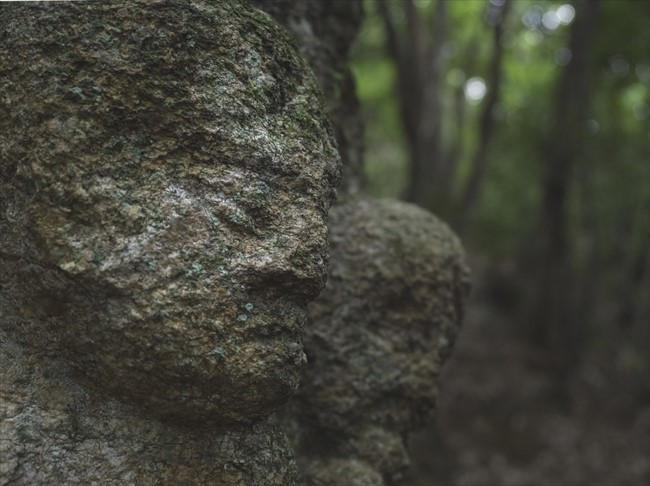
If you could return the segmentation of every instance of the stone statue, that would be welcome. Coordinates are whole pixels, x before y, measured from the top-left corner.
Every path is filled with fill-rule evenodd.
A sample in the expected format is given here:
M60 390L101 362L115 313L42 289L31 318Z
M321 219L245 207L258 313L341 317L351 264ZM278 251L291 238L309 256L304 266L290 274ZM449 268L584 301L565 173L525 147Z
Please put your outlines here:
M229 1L32 4L7 6L2 15L0 158L0 246L2 358L0 483L25 484L185 484L293 484L294 468L284 435L264 420L294 393L305 358L300 341L308 303L325 283L327 239L326 216L340 172L340 161L312 73L294 49L286 33L265 14L238 1Z
M331 262L326 290L309 306L312 323L306 328L305 345L309 361L304 373L303 384L290 408L289 421L297 422L290 429L301 468L313 484L343 485L354 469L356 477L367 478L358 484L378 485L408 484L409 460L406 439L431 419L437 396L437 377L455 339L468 287L462 249L457 239L446 226L429 213L412 205L395 201L359 198L333 208L330 214L330 240Z
M337 142L343 163L343 178L337 204L330 213L330 267L326 289L309 307L310 320L305 330L305 346L308 357L301 388L283 416L295 450L304 484L324 486L352 485L369 486L409 484L409 458L406 439L430 420L435 406L439 370L450 351L461 321L465 298L469 290L468 273L459 241L446 225L429 213L412 205L395 201L374 199L363 195L362 150L362 121L348 60L348 52L361 23L361 1L285 0L253 0L259 7L269 12L293 34L302 53L314 71L325 95L329 114L335 125Z
M276 19L240 0L158 1L137 0L127 3L14 4L3 9L0 93L0 192L0 484L146 484L283 485L394 485L405 479L409 461L404 438L430 416L437 391L435 379L460 322L467 278L460 244L443 223L412 205L357 196L362 192L360 119L346 55L360 21L360 2L253 0ZM327 216L344 160L340 205ZM330 228L331 258L327 288L311 305L325 284L328 224ZM329 105L321 104L318 84Z

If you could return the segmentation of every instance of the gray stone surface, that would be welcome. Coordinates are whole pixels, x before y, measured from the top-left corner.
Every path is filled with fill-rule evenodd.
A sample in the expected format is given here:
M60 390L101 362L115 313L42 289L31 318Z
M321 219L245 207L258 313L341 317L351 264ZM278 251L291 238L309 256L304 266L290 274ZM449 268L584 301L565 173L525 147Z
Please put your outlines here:
M412 205L395 201L361 198L333 208L330 213L331 264L326 289L309 307L311 323L306 329L305 346L309 360L300 390L287 413L300 467L309 482L333 486L348 484L350 467L364 469L365 484L401 484L408 472L409 458L404 439L431 419L437 396L437 378L441 365L449 353L459 328L464 303L469 287L463 251L458 240L448 227L428 212ZM378 475L383 482L375 482Z
M0 123L3 180L0 243L5 284L3 288L4 319L14 319L22 337L44 352L62 354L91 384L142 404L157 415L197 421L236 422L258 417L285 401L297 384L298 371L303 359L300 336L305 304L317 294L324 282L326 250L326 214L338 174L338 158L319 105L315 83L282 34L264 15L233 2L133 2L127 5L5 6L0 26L5 33L0 86L3 117Z
M300 340L307 304L324 286L327 254L326 217L341 165L315 79L283 30L266 15L238 1L173 1L167 2L14 4L2 7L0 65L0 329L1 428L0 483L31 484L155 484L292 485L295 471L284 435L265 419L295 391L305 359Z
M338 147L343 163L343 179L339 187L339 200L350 194L356 194L362 191L364 186L363 165L363 126L359 103L356 93L355 81L349 66L349 51L362 22L363 13L362 0L250 0L253 4L266 11L286 27L294 37L302 54L314 71L325 96L329 115L334 125Z
M405 442L407 435L431 419L437 395L437 374L451 347L462 317L462 310L468 290L468 275L461 246L449 229L432 215L413 206L393 201L379 201L369 198L354 199L363 189L362 150L363 138L360 110L348 62L349 50L361 23L362 9L360 1L292 0L252 0L256 5L268 12L292 33L303 55L314 71L327 100L329 113L335 125L338 145L344 167L342 184L339 189L339 204L330 215L332 254L327 288L310 307L311 324L307 326L305 341L310 360L305 372L301 391L284 415L286 426L291 433L304 482L308 484L339 486L354 484L408 484L409 455Z
M121 402L105 394L90 390L73 379L74 374L64 363L34 356L23 346L17 345L4 331L0 331L0 479L1 485L74 485L147 486L152 485L280 486L295 485L296 469L290 446L283 431L270 419L251 425L232 426L222 429L211 427L189 427L153 420L139 408Z
M468 285L461 246L445 225L426 212L404 203L351 197L362 189L361 124L346 56L360 22L361 2L253 0L289 29L287 33L267 15L237 0L8 5L1 14L0 87L0 136L0 438L0 484L212 484L226 486L298 485L294 446L304 485L357 486L399 485L405 480L409 461L404 439L431 416L437 394L436 377L456 334ZM344 160L343 201L329 217L332 250L327 287L316 302L308 304L324 286L327 261L327 215ZM302 376L302 388L277 421L272 414L294 393ZM327 97L327 107L321 105L318 84ZM310 363L305 366L302 333ZM317 84L296 46L316 74Z

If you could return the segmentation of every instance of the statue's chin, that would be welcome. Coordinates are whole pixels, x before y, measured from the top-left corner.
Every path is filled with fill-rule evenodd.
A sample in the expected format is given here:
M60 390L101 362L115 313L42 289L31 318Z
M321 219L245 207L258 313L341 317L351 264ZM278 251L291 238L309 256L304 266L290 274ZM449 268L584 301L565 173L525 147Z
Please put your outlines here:
M262 418L286 402L297 389L302 366L306 361L300 337L305 311L296 306L287 312L287 305L276 302L267 312L249 313L250 325L231 328L227 338L222 341L216 339L217 331L189 335L171 333L160 340L164 347L154 345L149 332L123 337L121 347L117 350L86 349L86 354L67 354L73 357L72 364L79 372L83 381L96 390L102 390L124 402L132 404L163 420L185 423L198 423L220 425L248 422ZM264 304L256 304L255 309L265 309ZM285 314L283 321L277 321L280 314ZM276 310L282 304L283 312Z

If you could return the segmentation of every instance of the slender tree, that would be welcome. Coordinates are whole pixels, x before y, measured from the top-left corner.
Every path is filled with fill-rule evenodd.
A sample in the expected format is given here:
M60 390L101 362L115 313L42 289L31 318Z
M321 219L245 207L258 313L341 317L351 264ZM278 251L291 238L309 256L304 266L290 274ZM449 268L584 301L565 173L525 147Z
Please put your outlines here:
M447 19L447 6L445 0L438 0L432 13L430 21L431 27L427 27L413 0L406 0L394 4L383 0L378 0L377 4L379 13L384 22L389 54L394 60L397 70L397 87L403 125L410 152L409 185L404 198L423 207L431 209L434 201L434 195L442 158L441 137L441 78ZM397 28L392 7L402 7L407 27L401 30Z
M504 25L511 6L511 0L505 0L501 5L495 2L488 2L488 7L486 11L486 21L493 26L492 54L489 64L489 71L487 81L489 90L479 119L479 138L478 145L474 154L470 173L461 195L459 217L457 228L461 233L465 231L467 225L477 208L488 167L488 148L494 132L495 124L495 112L499 101L503 75L503 65L504 50L503 41Z
M542 145L542 159L541 202L537 242L538 242L535 274L537 278L531 316L532 332L530 336L535 344L540 345L550 352L561 378L565 377L580 356L580 323L574 312L572 256L568 231L568 206L574 169L583 152L583 145L590 103L590 68L595 27L599 4L599 0L582 0L575 2L576 17L570 31L569 46L571 58L560 74L557 85L554 109L551 124Z
M445 149L445 154L442 167L440 168L437 187L439 197L437 198L440 205L435 210L447 212L452 204L452 192L457 173L459 162L463 156L465 139L464 135L467 119L467 102L465 96L465 86L464 82L458 82L453 91L452 98L452 112L450 119L453 129L451 139ZM464 74L474 72L477 60L478 38L474 36L467 44L463 55L462 70Z

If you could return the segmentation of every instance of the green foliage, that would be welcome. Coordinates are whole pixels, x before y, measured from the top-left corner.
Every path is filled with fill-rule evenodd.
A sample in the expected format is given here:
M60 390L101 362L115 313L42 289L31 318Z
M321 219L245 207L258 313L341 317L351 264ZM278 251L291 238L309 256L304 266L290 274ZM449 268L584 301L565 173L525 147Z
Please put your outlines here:
M569 24L547 28L542 20L545 13L556 11L564 2L540 0L516 0L505 28L505 53L501 102L497 109L496 132L489 151L489 169L477 219L470 231L468 243L496 256L512 254L521 243L522 234L531 231L538 211L540 170L545 149L544 136L552 119L556 82L569 55L567 47ZM648 138L650 118L650 28L650 3L630 0L604 0L593 50L596 58L592 99L593 111L589 124L586 154L593 169L592 183L602 232L616 238L612 225L624 209L648 204ZM366 123L366 172L370 191L373 195L398 197L402 194L408 178L408 151L401 126L394 65L385 47L385 32L374 0L367 0L366 19L353 53L353 66ZM454 133L453 96L458 85L475 76L485 79L488 60L491 53L492 33L484 18L486 2L479 0L447 2L448 19L443 78L443 131L445 144L449 145L460 135L462 153L454 188L462 187L477 141L479 104L466 103L466 121L461 134ZM573 225L579 227L580 210L579 191L574 191L572 202ZM416 5L423 19L429 19L435 1L417 1ZM393 10L398 29L406 28L398 2L387 2Z
M566 218L568 241L567 257L572 284L570 288L579 328L584 330L585 349L597 354L602 344L624 343L633 355L646 353L639 344L650 338L650 302L645 294L650 283L650 217L650 28L650 2L631 0L601 0L595 35L588 48L592 68L587 96L589 100L586 124L569 176ZM511 12L504 26L501 96L494 115L494 131L487 153L488 164L478 208L464 234L464 243L470 253L492 262L520 263L516 284L521 295L530 299L541 291L536 287L533 251L545 230L540 226L543 177L550 152L573 142L574 133L552 135L559 101L558 86L566 64L570 61L569 36L573 23L564 14L571 13L573 0L513 0ZM447 1L447 18L442 77L442 139L445 154L459 146L459 153L449 196L441 201L435 211L453 224L457 216L461 193L469 176L480 133L479 120L484 102L461 96L470 78L490 79L488 69L492 53L493 30L484 17L488 0ZM402 127L395 66L386 46L384 25L373 0L366 1L366 21L352 55L366 126L366 150L365 167L369 193L382 197L403 197L409 176L409 150ZM419 14L430 35L435 1L416 1ZM389 2L397 32L404 32L406 22L401 2ZM464 121L459 131L457 100L461 100ZM580 15L580 4L575 0L575 15Z

